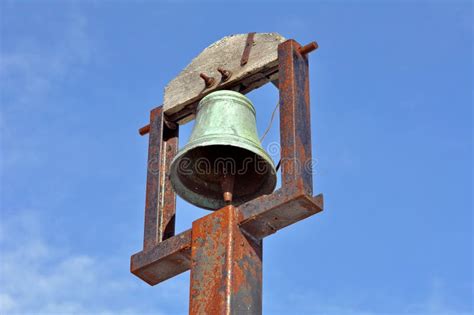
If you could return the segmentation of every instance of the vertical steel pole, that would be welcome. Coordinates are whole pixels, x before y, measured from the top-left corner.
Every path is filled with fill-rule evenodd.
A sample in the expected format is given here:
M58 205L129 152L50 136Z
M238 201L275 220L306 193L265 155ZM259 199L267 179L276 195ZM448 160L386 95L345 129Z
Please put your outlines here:
M238 225L239 219L238 209L232 206L228 206L193 222L192 231L190 302L189 314L193 315L210 314L262 314L262 241L256 241L242 233Z
M309 195L312 195L312 166L310 113L308 60L306 55L299 52L300 45L295 40L287 40L279 45L278 49L279 69L280 116L281 167L282 171L282 187L302 191Z
M175 219L176 197L174 192L168 179L169 168L172 160L178 149L178 127L174 130L169 129L164 123L163 111L161 106L152 110L150 114L150 125L147 172L146 193L144 240L143 249L145 251L152 249L160 242L174 235L175 231Z

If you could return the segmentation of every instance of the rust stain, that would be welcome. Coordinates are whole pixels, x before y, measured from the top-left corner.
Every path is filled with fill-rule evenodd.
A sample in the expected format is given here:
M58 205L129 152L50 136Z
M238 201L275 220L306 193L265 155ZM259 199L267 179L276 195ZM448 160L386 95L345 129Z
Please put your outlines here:
M303 166L311 160L311 139L310 116L309 88L308 67L308 60L298 52L301 46L293 40L289 40L279 45L278 49L279 63L280 118L281 165L282 175L282 187L290 187L294 186L310 195L312 194L312 172Z
M178 148L178 139L179 129L170 130L164 123L162 106L151 111L150 116L150 125L146 187L144 241L144 251L150 250L160 242L174 235L176 198L174 192L171 188L171 184L168 179L168 174L172 159L176 155Z
M243 234L238 224L240 216L238 209L232 206L228 206L193 222L192 237L191 272L190 314L261 314L261 262L262 252L261 241L256 243Z

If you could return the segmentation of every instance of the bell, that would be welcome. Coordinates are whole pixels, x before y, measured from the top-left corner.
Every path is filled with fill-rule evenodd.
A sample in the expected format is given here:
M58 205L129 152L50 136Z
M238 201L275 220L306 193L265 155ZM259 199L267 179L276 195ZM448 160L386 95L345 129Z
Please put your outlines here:
M170 172L170 178L173 188L178 195L192 204L205 209L214 210L221 208L229 204L238 205L262 195L272 193L276 184L276 172L272 159L262 147L256 130L256 112L250 100L242 94L227 90L221 90L209 94L200 101L197 110L195 122L189 141L178 153L171 163Z

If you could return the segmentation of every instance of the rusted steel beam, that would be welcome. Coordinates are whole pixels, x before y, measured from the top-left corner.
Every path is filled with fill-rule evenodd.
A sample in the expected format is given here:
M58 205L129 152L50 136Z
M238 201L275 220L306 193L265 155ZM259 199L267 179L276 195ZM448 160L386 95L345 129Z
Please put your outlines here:
M176 197L167 176L171 162L178 149L178 127L174 130L169 129L163 122L163 115L162 106L152 110L150 114L150 123L147 174L145 210L144 237L143 249L146 251L152 249L161 241L174 235L175 215Z
M160 204L159 231L158 235L161 236L161 241L165 240L175 235L176 204L176 195L171 185L171 181L169 179L169 172L172 161L179 149L178 139L179 133L179 127L176 125L174 129L170 129L165 122L163 125L163 145L161 151L161 157L162 157L160 173Z
M323 210L323 197L321 194L314 197L309 196L290 190L279 190L270 195L263 196L239 206L240 215L238 225L247 236L257 241L287 226L302 220ZM140 252L132 256L131 261L131 271L136 275L151 285L154 285L189 269L191 238L191 230L188 230L159 244L151 250L147 252ZM180 260L175 267L169 262Z
M212 314L262 314L262 241L255 241L243 234L238 225L239 221L239 210L232 206L227 206L193 222L192 233L192 247L190 301L189 315Z
M286 188L295 187L308 195L312 195L312 166L310 114L309 86L308 67L308 59L299 52L300 46L295 40L288 40L278 45L279 73L280 113L280 133L281 153L282 187Z
M190 269L191 247L191 229L167 239L161 242L153 248L147 251L142 251L133 255L132 254L130 269L132 273L146 282L151 285L155 285Z
M242 215L242 219L239 224L241 228L254 238L258 240L270 235L287 226L293 224L317 213L323 211L323 195L321 194L314 197L310 196L294 191L280 189L269 195L265 195L239 206Z

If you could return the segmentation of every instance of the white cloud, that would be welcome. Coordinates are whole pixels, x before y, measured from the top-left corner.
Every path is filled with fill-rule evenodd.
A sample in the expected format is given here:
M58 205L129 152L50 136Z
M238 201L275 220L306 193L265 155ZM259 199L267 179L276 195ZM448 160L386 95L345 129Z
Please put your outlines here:
M16 304L12 297L10 295L1 293L0 296L0 312L5 313L11 312L16 306Z
M443 282L440 278L433 278L430 289L425 300L415 305L410 306L406 314L415 314L419 315L426 314L458 315L471 315L473 312L464 312L456 310L451 307L446 300L446 296L448 295L447 290Z
M118 268L115 259L103 259L85 254L73 254L64 249L55 247L48 243L44 237L39 218L34 214L24 212L16 216L2 219L0 226L1 235L0 242L1 259L0 264L0 314L142 314L147 312L138 305L137 309L127 307L124 303L119 303L117 297L126 296L132 293L137 289L131 275L127 274L128 278L120 278L115 274ZM116 299L117 303L110 303Z

